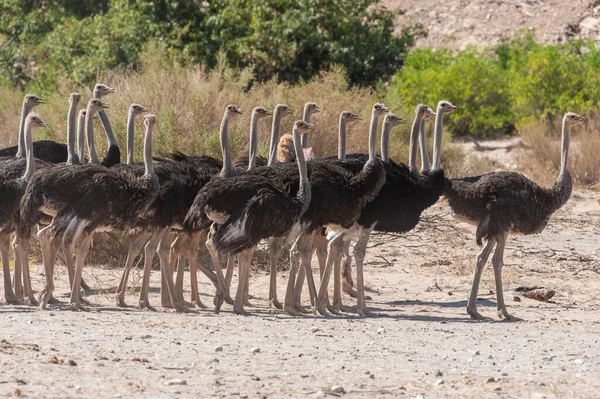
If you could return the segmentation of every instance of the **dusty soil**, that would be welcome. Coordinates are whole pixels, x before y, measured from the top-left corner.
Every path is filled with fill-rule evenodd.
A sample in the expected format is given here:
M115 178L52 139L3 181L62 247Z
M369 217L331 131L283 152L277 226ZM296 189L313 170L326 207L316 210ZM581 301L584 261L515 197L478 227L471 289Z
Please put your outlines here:
M596 192L579 192L554 216L542 235L510 238L505 255L504 283L509 312L526 320L518 323L502 322L495 317L495 298L492 268L485 270L479 303L482 313L495 319L489 322L469 321L465 308L472 278L476 248L473 227L454 221L444 200L426 212L417 230L402 236L374 235L367 258L366 280L375 291L368 302L375 317L359 318L351 306L349 315L328 318L312 316L293 318L267 308L268 277L264 271L255 271L251 277L252 316L235 316L227 305L219 316L206 309L190 314L179 314L160 308L157 313L114 307L112 297L121 271L120 267L87 267L83 274L95 290L85 293L93 305L90 312L72 312L60 306L41 312L25 306L0 306L0 396L55 397L368 397L503 397L566 398L597 397L600 393L600 286L597 282L600 271L600 218ZM548 303L524 298L514 290L519 286L544 286L557 292ZM57 296L66 302L68 291L65 268L57 268ZM204 278L200 286L208 305L213 289ZM34 288L43 284L42 268L34 267ZM161 305L157 289L150 294L153 305ZM282 295L287 279L282 272L278 284ZM137 292L127 295L128 304L136 304ZM154 272L153 287L159 287L158 272ZM138 286L139 269L134 275L134 285ZM344 303L354 304L348 296Z
M401 31L402 27L416 23L422 24L428 32L428 36L417 41L417 47L464 49L469 45L484 46L498 44L503 38L512 38L520 31L533 31L538 42L547 43L559 43L568 38L591 38L600 42L600 2L596 0L447 0L443 1L431 0L410 1L406 0L382 0L382 4L391 9L401 8L406 13L397 18L397 30Z

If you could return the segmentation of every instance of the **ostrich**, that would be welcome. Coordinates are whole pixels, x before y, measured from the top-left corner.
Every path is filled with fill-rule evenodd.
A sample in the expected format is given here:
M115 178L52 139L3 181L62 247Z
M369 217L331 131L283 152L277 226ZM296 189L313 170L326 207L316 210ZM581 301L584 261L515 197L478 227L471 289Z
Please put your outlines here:
M199 190L214 176L221 170L222 175L229 176L235 173L228 156L223 164L218 161L206 156L189 157L179 153L172 155L172 159L157 165L155 171L159 179L160 188L157 196L138 219L137 227L143 231L131 241L124 272L117 293L117 306L125 306L124 297L129 272L138 253L146 241L143 280L139 303L140 307L154 310L148 300L149 277L154 253L158 252L159 258L164 269L173 271L170 266L182 251L190 262L190 272L192 280L192 302L203 308L198 292L195 271L197 266L217 285L216 275L197 263L196 256L200 235L189 237L181 233L173 243L170 239L170 228L180 229L187 212ZM186 311L180 286L176 287L176 300L170 297L169 288L165 279L160 290L166 295L162 297L164 307L168 302L179 311ZM227 133L230 120L242 112L236 105L228 105L225 110L221 127L221 143L227 146ZM261 110L257 110L257 119L267 114ZM171 244L175 250L171 252Z
M120 150L111 126L105 111L103 110L98 110L98 115L101 121L106 134L108 148L105 156L101 163L102 166L109 167L120 163ZM101 99L106 96L115 92L114 88L113 88L101 83L97 83L94 87L93 92L93 97L96 98ZM96 160L92 161L92 154L90 154L90 163L96 163Z
M428 107L426 115L424 119L421 124L420 132L419 137L419 144L421 159L421 173L425 174L429 173L431 167L430 162L429 156L427 151L427 147L425 135L425 124L426 120L428 120L432 117L436 115L435 111L429 107Z
M107 170L99 165L81 164L79 165L58 165L54 167L40 170L33 175L21 202L21 220L17 227L17 242L22 258L26 258L29 247L29 237L34 226L43 220L55 218L61 210L71 206L76 193L71 191L73 184L87 182L88 177L83 176L81 171L88 171L90 180L94 175L95 170ZM51 225L38 231L38 237L41 243L44 265L46 273L46 289L40 293L41 302L39 307L44 308L48 302L52 299L54 259L56 254L57 242L52 240L50 233ZM88 102L85 118L85 122L89 140L90 154L93 154L93 116L98 110L109 107L98 98L92 98ZM77 181L72 179L76 177Z
M146 108L139 104L134 103L130 105L128 110L127 127L127 165L131 165L135 163L134 154L135 123L135 117L143 113L148 112Z
M78 116L77 139L77 152L79 160L81 164L85 163L84 149L85 143L85 129L86 109L80 109Z
M24 132L26 156L26 167L22 176L16 178L6 174L0 170L0 196L2 199L2 207L0 207L0 250L2 255L5 299L8 304L22 304L21 298L13 292L10 279L10 270L8 262L9 236L14 230L19 210L19 204L28 181L35 172L37 162L38 166L41 161L36 161L33 156L32 129L46 126L39 116L34 113L29 113L25 121L24 128ZM17 265L23 266L25 294L31 304L36 304L29 279L29 273L27 259L22 259L15 254L15 273L21 273ZM20 281L20 277L15 276L15 281Z
M420 126L427 113L427 105L419 104L416 108L414 121L411 129L409 162L408 166L390 161L384 163L386 178L385 183L376 198L363 208L359 217L355 234L359 238L354 248L354 255L357 271L357 312L363 316L368 313L364 297L363 264L368 240L372 231L392 232L399 233L410 231L418 223L421 213L436 202L443 191L445 179L441 164L434 162L433 169L428 175L424 176L418 173L416 165L417 146ZM322 299L326 297L328 281L332 263L340 261L344 247L344 241L352 239L351 235L333 230L330 234L327 268L322 280L319 295ZM434 154L440 154L442 121L443 116L454 111L457 108L447 101L440 101L437 108L434 147ZM344 310L339 301L333 305L340 310ZM326 310L322 307L319 312L326 315Z
M475 238L478 245L485 244L476 257L476 269L470 296L467 305L467 312L472 319L486 319L477 311L476 304L481 274L492 250L496 246L492 261L495 276L498 316L510 321L519 320L508 313L504 301L501 274L506 240L510 234L522 234L526 235L540 233L546 226L551 215L568 201L572 190L572 178L568 168L568 156L570 136L570 127L585 121L585 117L569 112L564 115L562 123L562 140L560 173L552 188L543 188L519 173L513 172L494 172L479 176L448 180L444 193L456 218L478 225ZM434 169L439 163L439 151L434 153Z
M295 121L293 131L294 141L298 152L297 159L299 183L296 195L292 196L270 179L256 174L246 174L224 179L213 179L199 192L184 222L184 228L189 232L204 229L212 223L207 241L207 246L217 270L220 262L219 253L230 255L239 254L240 266L240 277L233 311L238 314L245 314L243 299L247 277L255 247L262 239L280 236L297 226L300 218L308 208L311 200L311 187L308 181L305 158L302 151L300 134L306 133L315 127L303 121ZM225 281L220 277L220 294L226 293Z
M45 100L33 94L27 94L24 98L21 113L18 140L18 146L8 147L0 150L0 158L7 157L25 158L25 140L24 136L25 122L28 115L36 106L45 103ZM60 151L64 151L66 158L66 146ZM38 144L37 141L34 145L34 152ZM42 158L38 157L36 158L40 159ZM36 150L36 155L38 155Z
M158 179L154 172L152 161L152 141L156 116L149 114L144 117L144 123L146 128L144 142L144 173L141 177L125 170L113 170L94 165L82 168L72 168L70 187L65 187L57 194L61 201L64 197L64 191L68 188L71 200L69 205L60 209L49 228L54 237L65 235L64 241L70 245L79 239L76 251L76 268L71 292L70 307L74 310L84 310L81 305L80 286L82 270L94 233L100 231L123 230L135 225L138 216L155 198L159 189ZM44 196L52 198L54 192L46 192ZM88 119L92 116L88 108Z

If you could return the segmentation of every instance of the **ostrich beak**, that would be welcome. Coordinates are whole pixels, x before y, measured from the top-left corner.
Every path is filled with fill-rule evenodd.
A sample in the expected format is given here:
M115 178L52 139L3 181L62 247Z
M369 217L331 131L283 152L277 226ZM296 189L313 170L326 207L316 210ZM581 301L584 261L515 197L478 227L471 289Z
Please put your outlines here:
M272 110L265 110L265 113L268 115L273 115L274 113L274 111Z

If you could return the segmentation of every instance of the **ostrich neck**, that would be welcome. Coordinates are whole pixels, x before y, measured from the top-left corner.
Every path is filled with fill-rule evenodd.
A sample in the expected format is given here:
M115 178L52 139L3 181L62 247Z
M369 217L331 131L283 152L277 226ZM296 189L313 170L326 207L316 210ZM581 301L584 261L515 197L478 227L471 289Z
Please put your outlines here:
M369 141L368 148L369 156L369 160L373 160L375 156L376 148L376 144L377 128L379 116L374 112L372 112L369 134Z
M84 156L85 134L85 127L86 119L84 118L80 118L78 122L78 126L77 139L78 150L79 162L82 163L84 162Z
M421 173L426 172L430 170L430 161L427 149L425 133L425 125L426 121L424 119L421 123L419 138L419 143L421 158Z
M302 146L302 140L299 134L295 128L293 131L293 139L299 173L299 189L297 195L297 199L302 202L302 206L301 215L308 209L311 199L311 189L307 174L306 164L304 152Z
M144 177L153 177L154 174L152 161L153 143L153 137L154 125L152 124L148 126L144 140L144 162L145 172Z
M341 116L339 121L338 140L338 159L343 161L346 157L346 123L345 121Z
M568 172L568 156L570 141L570 126L564 118L562 128L562 133L561 156L561 163L559 177L566 175Z
M221 172L221 176L228 177L235 176L236 172L231 158L229 153L228 140L228 127L229 119L228 115L225 115L222 121L220 129L220 140L222 152L223 164Z
M25 145L25 136L24 138L25 131L25 127L26 119L31 109L24 100L22 107L19 129L18 142L18 150L15 156L18 158L22 158L25 154L24 154L26 150Z
M68 113L67 128L67 152L68 150L67 164L74 164L79 163L79 158L75 151L76 129L77 108L78 102L76 101L71 101Z
M435 122L434 134L433 155L433 161L432 170L436 171L437 170L441 169L441 146L443 127L443 113L439 108L436 113Z
M311 114L308 106L305 106L303 112L303 119L306 123L310 123ZM306 149L309 145L309 137L308 133L303 133L301 137L302 148Z
M129 112L128 116L127 125L127 164L132 164L135 162L134 157L134 145L135 123L135 116L133 112Z
M409 168L412 173L417 171L416 163L417 149L417 145L418 139L422 118L423 117L416 114L411 130L410 141L409 164Z
M106 134L108 147L109 148L112 146L116 146L117 144L116 139L111 126L108 118L105 111L101 109L98 113Z
M280 127L281 120L282 116L280 112L276 108L273 118L270 145L269 155L268 166L272 166L276 164L277 147L279 139Z
M258 141L258 117L254 114L252 114L251 119L251 124L250 139L249 148L248 169L246 170L250 170L255 167L257 151Z
M24 137L25 142L26 160L26 169L22 178L24 180L28 180L35 172L35 160L33 152L33 148L32 129L30 122L27 121L24 128L25 132Z
M389 140L392 128L392 125L389 123L384 123L382 131L381 152L381 157L382 161L387 162L389 162Z
M88 147L88 153L90 158L89 163L97 165L100 165L100 161L97 155L95 148L93 128L93 116L94 112L92 112L92 108L88 107L86 114L86 135Z

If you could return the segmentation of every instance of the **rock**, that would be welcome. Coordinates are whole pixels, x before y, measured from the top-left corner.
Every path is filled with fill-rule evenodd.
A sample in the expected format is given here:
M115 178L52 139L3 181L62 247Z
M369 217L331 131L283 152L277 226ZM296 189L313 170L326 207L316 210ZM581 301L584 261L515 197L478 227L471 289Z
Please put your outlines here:
M491 383L496 382L499 380L495 377L489 377L486 381L487 383Z
M577 365L581 365L585 362L584 361L583 359L577 359L573 360L573 363Z
M513 300L516 302L521 302L521 298L517 296L513 296Z
M439 369L436 374L437 377L439 377L443 376L443 374Z
M444 384L444 381L441 379L439 379L435 381L433 385L437 386L440 385Z
M310 331L313 333L317 333L315 332L323 331L319 328L314 326L310 328Z
M72 359L68 359L67 364L70 366L77 366L77 363L73 360Z
M377 329L377 333L380 334L385 333L385 329L382 327Z
M223 351L223 347L222 346L219 346L215 347L214 351L217 352L221 352Z
M480 351L478 350L477 350L473 352L473 356L480 355Z
M330 390L330 392L341 394L344 394L345 392L344 388L341 386L332 386Z
M172 379L164 382L164 385L170 386L173 385L187 385L187 381L182 379Z
M258 347L255 347L251 349L250 352L253 353L260 353L261 351L262 350Z

